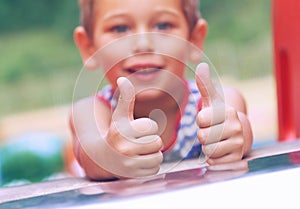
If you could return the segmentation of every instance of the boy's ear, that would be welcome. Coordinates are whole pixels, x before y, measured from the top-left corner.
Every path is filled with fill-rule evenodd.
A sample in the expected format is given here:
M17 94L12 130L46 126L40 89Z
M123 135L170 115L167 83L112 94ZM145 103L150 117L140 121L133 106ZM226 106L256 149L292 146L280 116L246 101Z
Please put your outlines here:
M208 29L207 24L207 23L204 19L200 18L197 22L194 28L191 33L190 38L190 42L197 48L194 48L190 49L190 54L189 56L191 61L196 63L200 62L205 41Z
M92 70L96 69L98 66L97 60L93 58L93 55L96 51L92 41L86 32L86 31L83 26L79 26L75 28L74 33L74 40L77 47L80 53L82 60L84 64L85 68Z

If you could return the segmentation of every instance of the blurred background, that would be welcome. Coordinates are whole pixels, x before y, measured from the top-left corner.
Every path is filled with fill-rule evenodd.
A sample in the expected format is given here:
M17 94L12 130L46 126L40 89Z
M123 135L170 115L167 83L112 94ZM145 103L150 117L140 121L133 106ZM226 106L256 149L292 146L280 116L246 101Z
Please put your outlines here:
M76 0L25 0L0 0L0 142L5 143L17 138L37 138L42 137L40 133L48 139L62 139L68 142L70 138L67 125L67 116L72 99L73 89L77 77L82 67L81 59L73 41L73 30L79 23L79 12ZM244 94L248 103L249 117L253 125L256 144L271 140L275 140L277 132L276 127L276 119L275 86L273 78L273 53L270 11L270 0L231 0L221 1L201 0L201 6L200 11L209 24L209 32L204 51L216 68L224 84L228 84L237 88ZM57 147L61 149L62 144ZM35 133L39 133L38 137Z
M79 24L79 13L76 0L67 0L63 1L55 0L0 0L0 97L1 105L0 112L1 116L35 109L43 107L48 107L70 103L74 81L82 65L78 52L74 44L72 35L74 27ZM242 80L271 75L272 71L272 46L270 20L270 0L235 0L219 1L201 0L201 10L203 17L209 22L209 33L205 48L205 52L212 61L221 75L229 75Z

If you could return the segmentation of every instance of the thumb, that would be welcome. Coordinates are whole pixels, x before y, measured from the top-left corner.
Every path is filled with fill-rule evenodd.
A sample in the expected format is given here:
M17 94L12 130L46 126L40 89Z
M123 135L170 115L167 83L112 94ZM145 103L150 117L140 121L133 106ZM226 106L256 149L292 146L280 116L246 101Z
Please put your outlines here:
M119 96L118 103L113 115L115 120L122 118L128 118L129 120L133 120L133 116L135 97L135 90L133 85L128 79L124 77L119 77L121 78L118 78L117 82L120 94Z
M201 94L203 108L211 106L216 103L220 103L220 102L224 103L224 99L222 95L222 94L219 93L212 81L210 77L210 70L208 64L204 63L200 63L197 67L196 72L196 80L197 86Z

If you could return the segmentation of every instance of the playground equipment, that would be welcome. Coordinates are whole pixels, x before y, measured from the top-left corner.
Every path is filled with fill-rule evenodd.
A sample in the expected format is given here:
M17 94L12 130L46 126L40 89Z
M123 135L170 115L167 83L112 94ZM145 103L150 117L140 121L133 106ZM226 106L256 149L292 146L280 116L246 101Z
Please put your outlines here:
M276 79L277 89L278 115L278 131L279 129L278 137L279 141L283 141L294 140L300 137L300 69L300 0L294 0L285 1L279 0L273 0L272 5L273 34L274 40L274 71Z

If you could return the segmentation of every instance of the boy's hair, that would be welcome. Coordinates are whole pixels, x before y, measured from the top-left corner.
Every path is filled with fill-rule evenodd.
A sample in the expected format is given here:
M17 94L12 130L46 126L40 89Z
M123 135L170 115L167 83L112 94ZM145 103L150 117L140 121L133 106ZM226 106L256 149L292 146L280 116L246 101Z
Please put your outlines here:
M94 17L94 5L96 0L79 0L79 3L81 14L80 20L81 24L85 29L87 33L91 38L93 33ZM201 17L199 9L199 0L181 0L182 6L183 11L189 26L189 30L192 31L198 20Z

